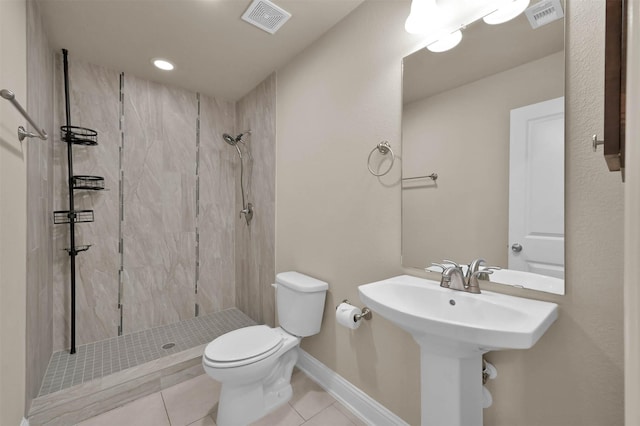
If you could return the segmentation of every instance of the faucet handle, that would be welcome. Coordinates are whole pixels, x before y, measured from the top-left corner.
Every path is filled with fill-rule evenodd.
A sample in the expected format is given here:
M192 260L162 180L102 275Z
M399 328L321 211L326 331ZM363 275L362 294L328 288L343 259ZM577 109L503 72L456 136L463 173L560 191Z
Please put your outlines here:
M440 286L445 288L449 288L450 284L450 276L445 272L449 269L453 267L450 266L448 267L445 265L437 263L432 263L430 267L425 268L425 271L430 272L438 272L432 267L440 268L441 277Z
M435 263L430 264L434 267L441 268L440 274L441 272L441 277L440 286L446 288L450 287L451 278L450 273L452 269L456 269L457 267L450 265ZM433 272L437 272L430 268L432 267L427 267L424 271Z
M444 264L449 264L454 266L458 268L462 267L456 262L451 260L445 259L443 261Z
M501 270L501 268L497 266L481 266L478 270L473 273L472 276L476 281L476 283L478 279L483 279L487 281L490 281L489 276L490 274L494 274L492 273L497 270Z
M480 270L476 271L471 274L472 277L478 277L482 275L482 274L486 274L488 275L493 274L494 270L497 270L492 268L486 268L488 269ZM497 268L498 270L501 268Z
M447 268L448 267L443 264L437 263L431 263L431 266L437 267L442 269L441 273L442 272L444 272ZM428 267L424 270L431 272L436 272L429 267Z
M458 289L459 291L464 285L464 279L462 275L462 270L459 266L455 266L451 264L444 264L445 268L442 273L440 285L441 287Z

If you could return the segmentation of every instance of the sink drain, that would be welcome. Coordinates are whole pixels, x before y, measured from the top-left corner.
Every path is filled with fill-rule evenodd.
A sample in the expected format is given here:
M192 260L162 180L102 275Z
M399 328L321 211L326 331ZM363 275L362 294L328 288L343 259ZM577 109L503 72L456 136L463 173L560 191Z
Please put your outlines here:
M174 347L175 345L175 343L167 343L163 345L162 344L162 349L170 349Z

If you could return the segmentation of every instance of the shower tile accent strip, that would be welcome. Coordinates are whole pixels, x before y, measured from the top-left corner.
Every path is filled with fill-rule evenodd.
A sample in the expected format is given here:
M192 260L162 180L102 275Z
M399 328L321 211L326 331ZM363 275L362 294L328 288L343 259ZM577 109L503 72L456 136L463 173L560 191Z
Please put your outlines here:
M223 311L185 320L171 324L84 345L77 347L77 353L72 355L67 351L55 352L51 357L38 397L46 395L126 369L204 344L227 332L256 324L253 320L236 308L232 308ZM161 347L169 343L176 344L166 350Z
M196 296L195 311L195 316L199 317L199 305L197 302L198 298L197 297L198 292L200 261L200 246L199 242L200 238L200 186L200 128L201 100L200 93L196 93L197 101L196 134L196 152L195 175L195 273L194 292Z
M118 210L119 214L118 229L118 251L119 255L118 286L118 300L117 305L118 311L118 318L117 335L120 336L123 334L123 306L122 302L123 298L124 272L124 247L123 232L124 210L124 165L123 160L125 136L124 129L124 116L125 76L121 71L119 78L119 126L120 140L118 162L118 175L119 179L118 186L119 193Z

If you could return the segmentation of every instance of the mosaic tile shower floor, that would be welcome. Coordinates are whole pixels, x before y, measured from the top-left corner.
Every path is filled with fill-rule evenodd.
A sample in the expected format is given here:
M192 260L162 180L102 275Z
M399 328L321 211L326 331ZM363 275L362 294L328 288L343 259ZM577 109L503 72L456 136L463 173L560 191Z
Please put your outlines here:
M76 347L76 354L72 355L66 350L53 353L51 357L38 397L55 392L132 367L206 343L227 332L255 324L255 322L239 310L234 308L207 315L193 318L179 322Z

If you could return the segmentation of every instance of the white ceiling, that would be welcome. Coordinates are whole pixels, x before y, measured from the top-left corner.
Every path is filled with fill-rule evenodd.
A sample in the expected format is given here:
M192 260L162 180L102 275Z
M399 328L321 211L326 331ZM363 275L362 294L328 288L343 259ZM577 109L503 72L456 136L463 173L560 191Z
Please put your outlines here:
M37 0L43 17L44 25L53 48L57 49L68 48L70 62L75 58L158 82L179 86L190 90L233 101L239 99L274 71L283 66L358 6L364 0L274 0L276 4L291 13L291 17L277 33L272 35L240 19L252 0ZM156 57L168 58L177 67L169 73L158 70L149 62Z

